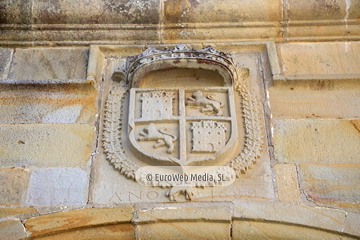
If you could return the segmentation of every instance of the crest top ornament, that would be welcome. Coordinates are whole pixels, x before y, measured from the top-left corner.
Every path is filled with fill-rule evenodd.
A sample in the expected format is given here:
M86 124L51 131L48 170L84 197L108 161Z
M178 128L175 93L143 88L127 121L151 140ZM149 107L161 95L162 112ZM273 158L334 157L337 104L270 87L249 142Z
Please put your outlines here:
M176 200L177 194L184 194L188 200L193 196L192 187L205 186L197 182L192 185L181 186L170 182L156 182L152 179L140 179L139 169L148 166L170 166L182 168L196 167L196 171L202 171L201 167L212 166L225 166L213 171L217 173L226 172L226 167L231 168L238 178L247 171L261 156L263 136L261 117L256 95L247 83L248 69L238 69L235 65L230 54L219 52L210 46L197 50L188 48L184 45L178 45L173 49L159 49L151 47L139 55L128 57L119 82L113 84L112 90L109 94L106 105L104 129L104 148L107 158L119 172L131 179L141 182L150 182L155 186L172 188L167 193L171 200ZM150 74L158 70L175 71L179 75L187 69L201 69L209 72L208 76L217 75L221 76L222 82L216 86L197 85L195 80L180 86L173 84L173 79L168 79L166 74L157 77L164 78L167 86L151 87L143 87L142 81Z
M176 45L174 49L170 49L166 48L162 50L154 47L150 47L142 53L138 55L128 57L126 62L125 71L127 83L131 83L131 87L139 87L142 77L155 70L174 68L195 68L207 69L212 71L216 71L223 76L225 86L229 86L232 85L237 77L237 72L230 54L216 51L213 47L209 46L198 50L194 49L190 49L181 44L182 45Z

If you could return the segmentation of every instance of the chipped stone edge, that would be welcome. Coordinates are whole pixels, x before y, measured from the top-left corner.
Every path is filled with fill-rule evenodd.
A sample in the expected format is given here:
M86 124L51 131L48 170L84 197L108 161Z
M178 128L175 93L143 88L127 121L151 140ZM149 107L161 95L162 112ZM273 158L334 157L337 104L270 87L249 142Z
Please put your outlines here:
M124 205L111 208L109 207L104 207L94 208L90 206L84 207L86 208L71 209L67 211L59 211L43 214L33 217L28 218L22 221L24 227L27 233L28 237L38 237L51 236L67 232L71 232L76 231L80 229L85 229L118 224L131 224L133 218L134 210L133 206L129 205ZM83 217L81 216L87 217L85 216L89 214L97 214L95 218L101 219L102 214L107 218L107 221L99 221L94 223L85 221L73 228L71 224L63 224L67 227L57 226L53 227L42 220L50 217L54 218L67 219L72 220L71 216L72 217L77 218L78 216ZM123 209L125 213L130 209L131 210L128 215L132 215L128 217L123 215L112 215L108 213L115 210L119 210ZM38 225L45 227L40 231L38 230L30 229L29 225L35 224L33 223L39 223ZM72 216L73 213L78 213L77 217L76 215ZM54 223L59 225L59 220ZM103 212L98 212L99 210L103 210ZM28 230L34 230L32 232Z

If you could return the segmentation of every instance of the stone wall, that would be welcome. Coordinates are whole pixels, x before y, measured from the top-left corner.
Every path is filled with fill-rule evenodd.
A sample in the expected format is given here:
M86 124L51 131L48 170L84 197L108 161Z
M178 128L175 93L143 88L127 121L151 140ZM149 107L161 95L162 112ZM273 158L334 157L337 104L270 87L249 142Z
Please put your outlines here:
M210 198L195 198L189 202L174 203L160 195L156 188L148 188L127 180L112 168L105 159L101 141L102 117L110 79L106 75L107 62L117 56L135 55L143 51L146 46L97 46L76 48L72 47L52 48L1 48L1 132L0 179L1 183L0 234L8 239L18 239L26 237L65 238L123 238L156 239L160 237L234 239L263 238L297 238L355 239L360 236L360 187L360 127L359 42L321 43L252 43L214 44L218 50L236 53L234 57L246 62L260 84L258 89L264 111L266 138L266 151L262 161L244 176L236 187L225 192L217 192Z
M307 1L286 0L218 1L214 0L120 1L59 1L24 0L20 1L1 1L0 7L0 239L171 239L360 239L360 42L359 27L360 1L321 0ZM103 140L105 103L112 87L116 85L126 57L142 53L150 46L162 49L175 47L175 43L186 43L188 48L200 49L210 44L218 51L230 53L238 68L247 68L250 74L246 78L258 99L263 139L262 154L256 163L228 187L197 189L191 201L181 197L177 203L165 196L167 189L143 186L126 178L107 161Z
M217 0L149 0L145 1L133 0L76 0L72 1L64 0L21 0L14 2L9 0L5 0L0 3L0 28L2 32L0 39L0 45L62 45L117 44L141 44L212 42L262 41L272 39L278 42L319 41L346 41L360 40L359 18L360 4L358 0L313 0L309 1L289 0L228 0L221 3Z

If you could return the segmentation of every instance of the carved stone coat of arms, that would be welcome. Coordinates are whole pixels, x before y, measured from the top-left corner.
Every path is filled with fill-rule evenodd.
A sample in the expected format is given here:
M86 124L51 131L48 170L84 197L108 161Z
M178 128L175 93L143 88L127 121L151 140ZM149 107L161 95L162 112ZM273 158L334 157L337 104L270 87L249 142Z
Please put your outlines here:
M182 168L194 167L200 171L202 166L222 166L230 168L235 174L234 178L239 177L247 171L260 157L263 141L262 125L257 98L247 82L248 69L235 67L230 55L220 52L209 46L199 50L187 48L183 45L178 45L173 49L158 49L151 47L140 55L128 57L123 70L118 72L107 100L106 105L104 133L104 148L108 159L120 173L133 180L138 180L136 173L143 166L173 166ZM219 76L220 81L207 84L205 76L199 85L195 78L189 81L176 80L166 75L156 74L157 78L161 78L162 84L148 86L143 83L144 79L154 79L147 76L153 72L163 70L167 71L176 70L177 75L189 69L207 71L210 76ZM190 200L192 193L191 188L199 186L175 186L162 181L154 186L171 188L167 194L174 201L178 194L183 194Z

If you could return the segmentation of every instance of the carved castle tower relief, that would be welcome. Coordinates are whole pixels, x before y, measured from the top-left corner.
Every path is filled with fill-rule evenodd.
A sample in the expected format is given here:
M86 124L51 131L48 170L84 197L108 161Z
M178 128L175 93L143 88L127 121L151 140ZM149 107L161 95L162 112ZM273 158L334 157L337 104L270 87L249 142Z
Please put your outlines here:
M173 105L172 107L174 97L173 93L164 91L154 91L150 92L142 93L141 97L141 101L142 105L141 106L142 114L141 118L146 119L155 119L168 118L172 116L173 114Z
M192 140L193 144L192 148L192 152L215 152L221 150L225 146L226 142L226 138L225 133L227 129L224 123L211 121L202 121L200 122L192 122L192 126L191 129L193 133L193 138Z

